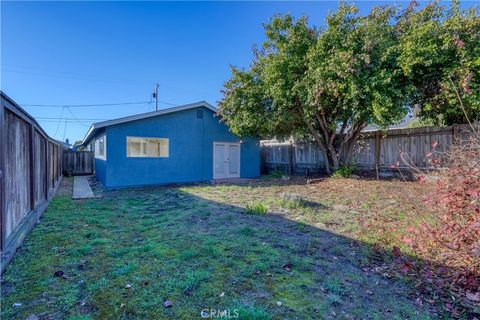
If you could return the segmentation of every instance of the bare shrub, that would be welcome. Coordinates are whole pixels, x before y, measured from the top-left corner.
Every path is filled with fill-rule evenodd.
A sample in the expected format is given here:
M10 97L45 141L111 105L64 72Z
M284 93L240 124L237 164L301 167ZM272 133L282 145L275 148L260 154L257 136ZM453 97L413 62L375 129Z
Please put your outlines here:
M423 228L415 230L411 229L416 241L408 243L418 252L434 260L452 268L461 269L467 274L478 275L480 270L480 204L479 200L480 192L480 144L479 139L477 135L465 141L456 141L444 155L443 166L447 168L441 171L433 193L426 199L423 206L418 206L416 212L422 222ZM419 182L424 184L426 175L417 175Z
M412 205L412 221L409 226L404 226L404 234L400 241L407 246L420 258L426 262L417 270L424 280L443 292L450 302L452 297L456 299L456 308L450 303L446 303L447 308L454 312L458 310L458 304L472 312L480 312L480 137L474 126L470 126L473 132L470 138L463 140L457 139L445 153L427 153L435 172L425 172L412 165L407 155L402 154L403 162L409 166L413 175L417 177L418 183L429 184L433 183L434 187L428 197L421 203L410 195L404 194L405 199ZM427 179L433 175L436 179ZM435 142L432 147L437 147Z
M464 269L465 273L476 275L480 274L480 181L480 145L479 140L476 136L466 141L457 141L446 154L445 163L447 170L441 173L440 179L436 184L436 191L426 202L435 219L435 225L431 230L431 237L435 239L434 250L438 252L436 258L447 265L456 268ZM428 248L423 249L428 252Z

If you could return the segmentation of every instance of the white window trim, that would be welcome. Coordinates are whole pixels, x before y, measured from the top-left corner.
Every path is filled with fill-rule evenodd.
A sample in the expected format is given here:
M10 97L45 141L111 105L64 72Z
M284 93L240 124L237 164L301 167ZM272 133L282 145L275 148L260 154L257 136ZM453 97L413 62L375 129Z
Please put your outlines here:
M94 150L95 158L103 160L106 160L107 156L107 142L106 133L105 135L98 137L100 138L95 139L94 146ZM104 154L102 155L98 154L98 146L97 141L99 141L102 137L104 140Z
M129 158L169 158L170 156L170 148L169 144L170 144L169 138L153 137L127 136L126 139L126 157ZM132 138L135 139L146 139L144 140L151 139L156 139L166 141L166 156L159 155L159 156L139 155L129 155L128 148L128 140Z

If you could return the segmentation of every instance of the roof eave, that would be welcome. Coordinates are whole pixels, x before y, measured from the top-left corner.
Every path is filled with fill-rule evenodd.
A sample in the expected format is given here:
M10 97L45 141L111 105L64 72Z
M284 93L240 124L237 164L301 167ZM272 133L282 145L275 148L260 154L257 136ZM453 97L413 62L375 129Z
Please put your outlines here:
M181 111L195 108L200 107L205 107L215 113L217 113L217 109L212 105L205 101L201 101L199 102L193 103L170 108L141 114L133 115L116 119L99 122L92 124L87 133L82 141L83 146L93 135L96 130L105 127L109 126L148 118Z
M96 129L95 124L92 124L86 134L83 140L82 141L81 145L85 145L85 143L91 138L91 134L92 135L94 130Z

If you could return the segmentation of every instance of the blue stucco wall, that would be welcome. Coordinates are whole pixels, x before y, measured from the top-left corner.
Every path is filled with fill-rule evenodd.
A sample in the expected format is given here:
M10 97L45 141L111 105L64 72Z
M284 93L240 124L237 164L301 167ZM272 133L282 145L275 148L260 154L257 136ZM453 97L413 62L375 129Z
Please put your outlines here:
M95 158L94 160L94 164L95 174L97 178L102 184L106 186L106 173L107 169L106 164L106 160L99 159Z
M107 169L106 164L106 160L95 158L94 159L94 168L95 174L98 180L104 185L106 185L106 173ZM106 129L102 129L96 134L95 138L99 137L105 134L106 134ZM91 143L92 147L92 151L96 151L94 149L94 139L91 139L87 144L87 145Z
M107 143L107 161L96 159L96 174L101 182L108 187L121 187L206 181L213 179L213 145L214 141L223 142L241 142L240 176L244 178L258 177L260 173L260 147L258 139L250 138L241 138L230 133L228 127L219 121L211 110L201 107L204 114L203 119L196 119L197 108L106 127ZM126 136L169 138L169 158L126 158Z

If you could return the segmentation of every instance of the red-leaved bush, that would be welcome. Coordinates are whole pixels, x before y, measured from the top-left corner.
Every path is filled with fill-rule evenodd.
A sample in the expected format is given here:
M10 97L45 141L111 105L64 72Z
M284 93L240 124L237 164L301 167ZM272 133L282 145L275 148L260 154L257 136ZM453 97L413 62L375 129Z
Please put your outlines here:
M456 138L446 152L437 152L438 142L432 142L432 151L425 155L431 165L429 170L425 171L417 167L407 154L401 152L403 166L409 168L412 175L420 184L424 184L424 190L431 194L422 202L406 190L398 190L398 195L411 207L410 216L401 219L392 217L385 213L374 215L360 221L366 233L374 231L379 241L374 247L393 247L392 253L397 271L417 277L421 281L416 287L421 288L423 283L428 291L435 291L435 300L441 299L444 303L444 308L454 315L471 315L476 319L475 315L480 315L480 126L471 122L464 107L460 94L451 80L452 87L470 128ZM414 253L417 259L404 255L399 246ZM402 176L407 180L400 169L400 161L390 167L397 168Z
M475 136L468 140L455 142L444 155L442 166L446 168L439 174L434 193L425 201L428 210L420 214L425 228L414 233L417 240L410 245L416 246L416 250L431 257L447 266L465 271L465 276L471 275L480 276L480 140ZM424 176L418 176L419 182L423 182Z
M423 260L428 262L421 271L423 276L427 277L429 281L434 281L436 287L464 300L464 305L480 309L480 137L474 130L473 136L464 141L456 140L446 153L436 156L435 152L427 155L431 160L434 167L442 167L435 176L435 187L430 195L423 204L413 203L413 212L422 222L416 226L409 226L406 230L409 235L403 238L403 243L408 246ZM431 175L421 173L419 169L411 168L419 183L425 183Z
M411 209L400 214L396 211L380 210L370 207L363 212L359 219L363 238L374 241L374 260L383 261L383 249L390 249L393 257L392 262L387 269L416 278L419 291L426 294L425 299L431 303L441 303L450 314L467 316L480 314L480 136L475 129L467 133L463 132L461 136L469 136L463 140L458 139L444 152L437 151L438 142L432 143L432 152L425 154L430 164L429 169L421 169L415 166L407 154L401 153L402 167L407 166L423 192L412 193L413 187L399 188L395 190L395 197L402 202L402 207ZM414 183L400 168L400 161L391 166L397 168L408 184ZM387 194L392 190L385 188L381 194Z

